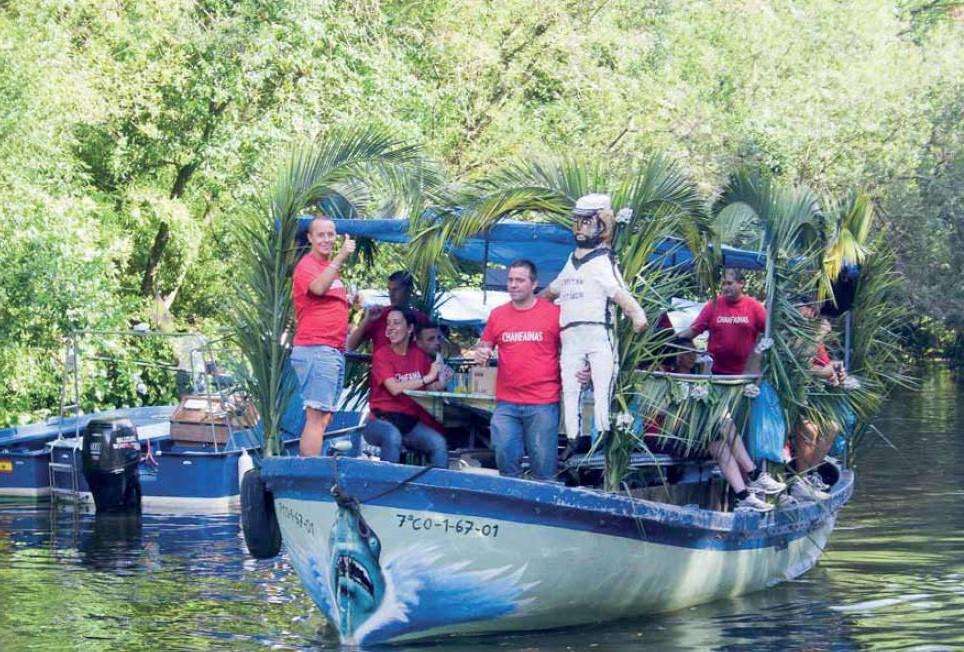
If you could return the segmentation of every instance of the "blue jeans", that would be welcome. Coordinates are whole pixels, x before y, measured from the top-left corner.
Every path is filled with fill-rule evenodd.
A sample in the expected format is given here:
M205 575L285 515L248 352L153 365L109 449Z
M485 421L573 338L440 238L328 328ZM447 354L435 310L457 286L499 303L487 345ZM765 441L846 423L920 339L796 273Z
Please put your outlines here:
M443 436L433 429L419 422L404 436L395 425L384 420L374 419L365 426L364 437L369 444L381 447L381 460L395 463L399 462L403 443L406 449L428 453L430 466L440 468L448 468L448 454L446 441Z
M490 425L498 469L502 475L513 477L521 476L521 463L524 452L529 454L531 472L533 477L540 480L550 480L555 478L557 462L558 434L560 412L558 403L532 405L499 401L491 418Z

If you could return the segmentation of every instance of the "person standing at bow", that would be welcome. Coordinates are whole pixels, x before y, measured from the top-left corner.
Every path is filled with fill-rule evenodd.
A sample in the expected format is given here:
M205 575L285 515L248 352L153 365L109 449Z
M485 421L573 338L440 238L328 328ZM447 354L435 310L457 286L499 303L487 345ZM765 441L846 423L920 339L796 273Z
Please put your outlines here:
M300 455L313 456L320 454L325 431L337 406L344 383L345 361L343 353L347 337L349 304L345 287L338 272L346 260L355 250L355 242L346 235L338 252L334 253L337 234L334 222L327 217L318 216L310 223L307 234L310 250L296 265L292 281L292 291L295 314L295 332L291 357L291 364L298 378L305 409L305 422L300 441Z

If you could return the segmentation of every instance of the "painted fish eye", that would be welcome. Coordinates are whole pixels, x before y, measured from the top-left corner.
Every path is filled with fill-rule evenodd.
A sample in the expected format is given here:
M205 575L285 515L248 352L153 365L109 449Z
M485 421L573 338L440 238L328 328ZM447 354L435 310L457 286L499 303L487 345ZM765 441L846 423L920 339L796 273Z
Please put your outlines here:
M358 521L358 532L362 537L367 538L371 535L371 531L367 523L364 519L359 516Z

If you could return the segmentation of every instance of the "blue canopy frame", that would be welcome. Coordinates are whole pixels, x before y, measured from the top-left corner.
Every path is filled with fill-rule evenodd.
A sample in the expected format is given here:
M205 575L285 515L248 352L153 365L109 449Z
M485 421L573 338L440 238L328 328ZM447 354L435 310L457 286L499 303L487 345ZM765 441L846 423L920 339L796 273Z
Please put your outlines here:
M575 247L575 241L571 231L557 224L503 220L492 226L487 233L472 236L459 245L446 244L446 250L460 260L486 265L492 263L506 265L520 258L531 260L538 267L540 279L552 279L560 272L568 257ZM404 244L408 242L408 219L334 219L337 232L385 243ZM654 256L665 267L693 268L696 258L681 239L667 238L657 246ZM723 246L723 264L727 267L754 270L764 270L766 254ZM311 217L301 217L297 238L303 242Z

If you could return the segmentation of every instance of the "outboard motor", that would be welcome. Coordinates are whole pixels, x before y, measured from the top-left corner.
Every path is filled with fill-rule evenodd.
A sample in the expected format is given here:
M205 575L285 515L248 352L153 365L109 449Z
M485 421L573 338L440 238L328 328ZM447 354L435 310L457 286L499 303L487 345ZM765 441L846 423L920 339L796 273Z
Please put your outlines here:
M92 492L97 512L139 511L141 503L141 489L138 471L140 456L140 446L135 428L129 419L93 419L87 424L82 437L82 459L84 476Z

